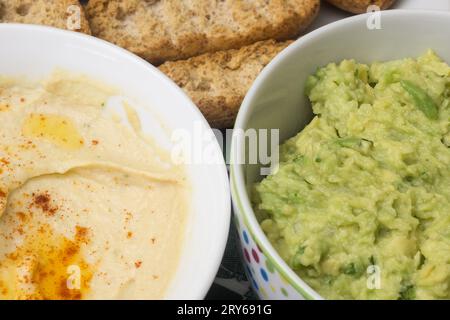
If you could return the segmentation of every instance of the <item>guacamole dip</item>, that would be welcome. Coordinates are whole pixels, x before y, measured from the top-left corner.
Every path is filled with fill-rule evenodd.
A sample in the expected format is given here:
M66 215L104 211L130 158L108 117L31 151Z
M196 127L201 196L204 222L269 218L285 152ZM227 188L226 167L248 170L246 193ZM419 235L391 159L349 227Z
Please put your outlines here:
M271 242L284 260L313 288L325 298L334 299L450 299L450 67L430 50L418 59L407 59L367 65L350 60L329 64L308 79L306 91L316 116L304 130L281 146L279 169L256 185L253 200L261 226Z

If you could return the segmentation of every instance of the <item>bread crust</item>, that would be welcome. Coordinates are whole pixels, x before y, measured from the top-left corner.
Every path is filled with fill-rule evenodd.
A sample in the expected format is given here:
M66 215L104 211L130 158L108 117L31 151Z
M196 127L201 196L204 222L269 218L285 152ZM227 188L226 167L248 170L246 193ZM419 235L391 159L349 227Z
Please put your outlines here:
M374 5L378 6L382 10L390 8L394 4L395 0L326 0L331 4L343 10L353 13L357 14L366 13L369 6Z
M68 30L68 21L71 17L71 12L67 10L73 5L80 7L80 29L75 31L79 31L90 35L90 27L85 15L84 9L78 0L0 0L0 22L20 23L46 25Z
M204 54L190 59L164 63L159 68L187 93L202 112L212 127L217 128L228 128L232 127L243 99L251 85L263 68L282 50L293 41L278 42L274 40L266 40L235 50L234 49Z
M318 13L320 5L320 0L220 0L90 0L86 8L86 12L94 35L114 43L135 53L157 65L165 61L184 59L204 53L238 48L261 40L274 39L281 41L295 38L311 23Z

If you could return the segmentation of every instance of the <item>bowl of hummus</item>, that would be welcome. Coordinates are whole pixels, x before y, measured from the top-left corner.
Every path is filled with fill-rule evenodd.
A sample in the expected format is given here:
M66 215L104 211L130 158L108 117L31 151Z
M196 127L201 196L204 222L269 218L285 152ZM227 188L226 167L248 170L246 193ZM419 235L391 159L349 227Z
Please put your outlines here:
M0 163L0 299L201 299L206 295L220 264L228 234L230 207L227 173L221 150L212 131L198 110L179 88L154 67L130 53L106 42L88 36L47 27L7 24L1 24L0 40L7 45L0 48Z
M371 14L357 16L331 24L303 37L280 54L259 76L243 103L236 125L247 139L241 139L235 134L231 171L232 196L248 275L260 297L268 299L450 299L450 170L450 49L445 45L446 31L450 26L450 13L394 10L379 14L380 28L370 28ZM252 136L259 148L251 147Z

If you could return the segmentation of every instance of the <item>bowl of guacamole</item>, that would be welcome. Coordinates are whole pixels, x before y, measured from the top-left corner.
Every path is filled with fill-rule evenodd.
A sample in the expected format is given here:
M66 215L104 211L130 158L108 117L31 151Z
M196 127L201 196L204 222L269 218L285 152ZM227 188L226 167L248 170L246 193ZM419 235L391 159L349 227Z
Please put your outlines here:
M450 65L450 50L438 41L431 43L419 29L403 19L409 12L395 12L383 13L386 30L364 31L356 28L361 17L352 18L355 25L350 22L338 23L335 28L323 29L305 40L300 39L279 56L260 76L244 102L237 124L238 129L279 130L279 144L277 161L268 174L262 174L263 162L231 164L232 190L238 230L242 233L244 258L255 289L262 298L331 299L450 299ZM433 14L435 23L422 28L436 28L435 33L439 35L439 27L450 15L416 12L418 22ZM335 52L320 53L322 41L333 39L337 42L344 41ZM400 40L412 28L418 31L416 41ZM234 141L234 147L248 157L248 146ZM338 35L355 27L353 38ZM257 247L258 260L253 256L252 245ZM393 50L388 55L380 46ZM395 18L404 22L398 26ZM403 47L393 45L397 40Z

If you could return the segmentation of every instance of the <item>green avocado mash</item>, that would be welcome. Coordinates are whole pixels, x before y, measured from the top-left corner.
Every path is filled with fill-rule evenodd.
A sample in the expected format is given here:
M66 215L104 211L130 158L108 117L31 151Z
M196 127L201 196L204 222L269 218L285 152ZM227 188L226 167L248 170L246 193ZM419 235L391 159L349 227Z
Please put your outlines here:
M316 116L304 130L281 146L279 169L255 186L253 199L258 218L265 233L281 256L301 278L325 298L334 299L450 299L450 67L431 51L416 59L407 59L367 65L350 60L329 64L308 79L306 90Z

